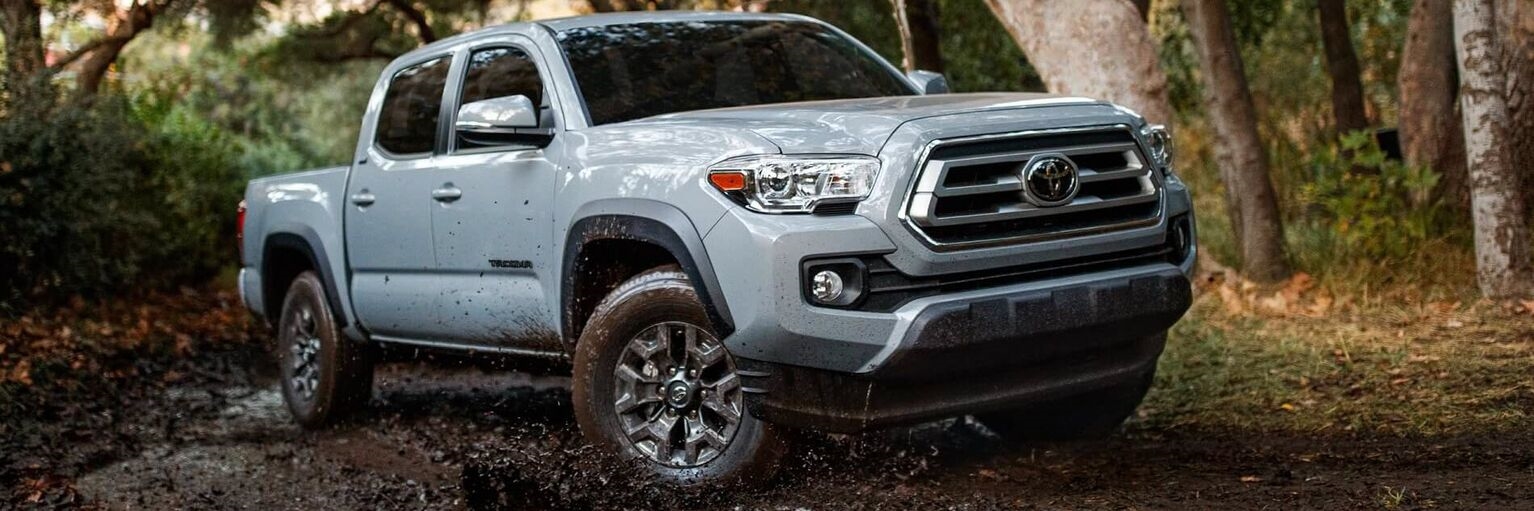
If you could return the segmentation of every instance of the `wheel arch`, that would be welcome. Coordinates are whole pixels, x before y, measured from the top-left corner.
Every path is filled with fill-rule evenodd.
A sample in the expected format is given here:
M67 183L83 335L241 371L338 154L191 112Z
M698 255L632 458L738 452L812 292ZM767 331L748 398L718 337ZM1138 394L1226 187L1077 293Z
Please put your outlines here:
M311 270L317 272L324 287L327 301L335 317L338 328L349 325L346 309L342 307L341 296L323 244L319 242L319 236L307 227L270 233L263 241L260 270L265 315L268 322L276 324L288 286L302 271Z
M691 221L679 210L667 204L645 200L628 201L602 201L584 208L587 214L577 216L568 231L564 248L560 290L560 313L563 338L567 349L572 349L597 302L618 284L635 274L653 267L636 268L657 261L661 255L678 265L690 280L717 335L722 339L735 331L727 305L700 236ZM635 268L614 282L599 281L599 286L589 280L597 269L612 260L636 260Z

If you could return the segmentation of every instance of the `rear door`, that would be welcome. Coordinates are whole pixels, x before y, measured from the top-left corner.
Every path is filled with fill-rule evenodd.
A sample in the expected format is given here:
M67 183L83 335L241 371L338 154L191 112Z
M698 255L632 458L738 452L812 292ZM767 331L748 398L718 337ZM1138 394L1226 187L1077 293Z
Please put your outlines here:
M465 137L453 131L448 154L442 157L433 173L436 199L431 207L438 278L440 319L435 337L508 351L559 353L553 311L544 288L559 285L549 263L560 256L553 251L551 216L557 166L547 158L553 152L555 121L536 47L520 36L506 36L472 46L454 73L460 86L449 94L452 100L451 119L463 103L524 94L540 109L540 133Z
M431 191L438 180L431 174L441 157L438 153L445 87L451 64L450 54L425 58L392 74L381 102L371 106L347 188L345 223L347 257L351 271L351 297L360 323L376 336L419 339L433 331L438 320L436 305L437 289L431 277L436 265L431 218Z

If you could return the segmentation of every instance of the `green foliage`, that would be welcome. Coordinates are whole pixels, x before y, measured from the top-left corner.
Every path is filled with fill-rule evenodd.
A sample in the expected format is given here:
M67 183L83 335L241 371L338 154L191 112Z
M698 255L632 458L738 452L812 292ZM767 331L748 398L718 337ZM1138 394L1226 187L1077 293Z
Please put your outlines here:
M125 58L124 68L134 71L130 89L142 96L203 120L228 133L238 149L239 167L247 177L255 177L348 161L355 147L355 136L370 91L384 60L365 60L323 65L304 61L283 61L258 41L246 41L220 51L211 45L207 36L191 35L174 39L149 36L137 41Z
M1174 110L1187 116L1199 111L1202 91L1197 75L1198 63L1189 28L1178 5L1174 2L1153 3L1153 13L1150 20L1152 34L1159 37L1158 59L1168 79L1168 92L1169 102Z
M14 91L0 124L0 266L14 270L0 274L0 306L13 304L37 294L83 292L108 288L137 277L146 260L138 255L151 250L144 241L130 235L160 227L151 211L150 188L144 171L147 159L139 144L139 131L129 122L125 105L103 100L93 109L59 108L51 91Z
M180 260L184 264L170 264L160 268L157 277L168 282L183 282L209 277L220 268L235 261L233 212L243 193L245 176L239 167L242 154L233 137L187 110L174 107L175 103L150 96L140 96L134 104L135 120L147 130L143 145L151 165L148 185L160 198L155 213L166 227L145 235L159 238L156 244L163 251L155 256L165 262Z
M1300 198L1313 212L1297 231L1295 251L1302 267L1322 269L1337 266L1338 261L1371 261L1385 264L1408 262L1420 255L1425 246L1438 240L1446 223L1445 211L1432 194L1440 176L1426 168L1409 166L1386 158L1369 131L1348 133L1335 150L1316 154L1311 164L1312 181L1301 187Z
M1021 50L983 0L940 0L940 43L944 59L945 73L954 92L1013 91L1045 91L1045 87L1037 72L1028 62Z
M31 302L47 302L71 296L163 287L211 276L234 258L231 224L242 181L223 133L191 117L169 115L153 105L141 105L122 97L98 96L88 105L62 102L52 90L14 92L0 109L0 247L0 265L14 270L0 274L0 310L12 310Z

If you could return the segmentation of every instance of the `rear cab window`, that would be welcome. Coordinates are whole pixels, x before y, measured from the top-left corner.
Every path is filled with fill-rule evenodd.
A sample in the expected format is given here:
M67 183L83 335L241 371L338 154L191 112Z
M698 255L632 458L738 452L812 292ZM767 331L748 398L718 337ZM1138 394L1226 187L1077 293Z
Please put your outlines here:
M378 118L375 140L377 146L392 155L403 156L423 156L431 153L435 147L439 126L443 95L450 65L450 57L442 56L402 69L393 76L386 92Z

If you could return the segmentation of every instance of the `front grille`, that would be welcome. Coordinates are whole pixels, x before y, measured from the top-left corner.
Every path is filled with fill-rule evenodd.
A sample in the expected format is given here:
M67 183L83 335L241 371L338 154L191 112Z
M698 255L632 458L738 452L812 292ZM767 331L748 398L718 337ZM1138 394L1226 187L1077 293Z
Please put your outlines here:
M1154 223L1160 212L1161 196L1154 172L1128 128L1120 126L1076 130L1029 133L938 141L928 152L911 193L905 217L912 227L940 248L1059 238L1125 229ZM1032 157L1043 154L1064 154L1079 168L1079 192L1069 203L1050 207L1035 206L1024 199L1020 170Z

